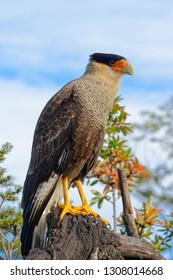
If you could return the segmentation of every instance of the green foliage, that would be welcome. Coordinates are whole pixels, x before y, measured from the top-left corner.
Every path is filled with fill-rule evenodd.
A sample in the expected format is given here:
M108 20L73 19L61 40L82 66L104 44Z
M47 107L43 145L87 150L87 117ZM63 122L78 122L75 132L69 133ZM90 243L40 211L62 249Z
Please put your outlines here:
M104 186L103 193L97 193L94 197L91 202L92 205L96 203L100 206L106 200L111 202L111 196L107 193L109 192L113 194L115 188L119 197L120 194L119 188L118 173L118 168L126 170L129 186L129 190L131 190L131 186L137 186L138 176L148 178L150 175L134 156L132 155L130 146L128 147L126 138L127 134L132 132L131 125L126 121L128 114L125 110L125 106L120 106L119 103L122 99L118 96L114 101L113 108L111 112L107 121L105 136L104 144L102 148L98 162L95 165L89 177L89 182L91 186L100 183ZM116 203L113 200L112 203Z
M96 202L99 209L102 207L104 200L108 200L108 201L112 198L104 192L103 193L102 195L99 191L93 190L91 190L92 194L96 195L91 199L90 204L91 206L95 204Z
M91 200L91 205L97 204L98 208L102 208L104 200L113 203L113 209L116 208L116 201L121 195L119 187L118 169L124 169L126 172L129 191L133 191L133 187L137 187L139 191L144 178L145 182L149 181L151 175L132 153L127 141L127 135L132 132L132 127L126 120L128 115L124 106L118 105L122 98L118 97L114 103L113 109L110 114L107 123L105 139L103 147L98 161L95 165L88 179L88 184L94 186L98 185L103 187L103 191L91 190L93 197ZM171 247L171 242L173 235L173 217L172 213L168 219L168 217L164 218L164 214L160 214L161 210L157 208L153 205L153 201L151 189L145 189L145 192L149 198L142 205L140 209L135 209L136 216L135 221L138 233L141 238L145 238L150 241L153 247L159 252L161 252ZM150 116L153 122L147 122L145 129L149 130L153 133L160 132L159 128L163 125L162 129L168 132L164 126L167 125L170 129L170 124L166 123L172 121L167 117L167 122L163 121L164 117L164 112L162 118L156 114L151 114ZM121 234L125 234L125 229L121 215L117 220L114 212L114 229L116 225L118 219ZM146 131L141 129L142 133L138 140L139 141L146 135ZM159 176L154 175L157 179L159 182ZM135 126L134 129L139 129L139 127ZM152 141L157 141L156 138L152 139ZM169 151L170 158L172 154ZM173 112L172 114L172 120L173 118ZM173 126L171 131L173 132ZM115 191L117 195L115 197Z
M18 202L22 187L18 185L15 185L12 181L12 177L5 174L7 173L6 169L0 166L0 251L4 252L0 256L1 259L14 259L20 257L20 242L19 238L22 224L22 219L21 210L20 206ZM0 153L0 162L1 166L4 163L6 156L12 149L12 145L8 143L1 146Z
M141 208L139 209L135 209L136 216L135 219L136 226L138 234L140 238L144 238L150 242L155 250L158 252L162 252L166 250L171 247L171 243L173 235L173 213L172 213L164 218L159 217L160 214L163 210L156 208L153 204L153 197L149 197L147 201L143 203ZM119 221L119 225L121 229L121 233L125 235L125 228L124 226L122 217L121 217L117 220Z

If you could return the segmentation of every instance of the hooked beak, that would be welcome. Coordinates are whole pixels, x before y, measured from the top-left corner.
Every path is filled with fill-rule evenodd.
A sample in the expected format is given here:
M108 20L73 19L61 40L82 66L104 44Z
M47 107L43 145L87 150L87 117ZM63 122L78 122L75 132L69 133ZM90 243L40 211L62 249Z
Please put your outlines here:
M124 73L129 75L134 76L134 70L131 64L127 64L129 65L124 69Z

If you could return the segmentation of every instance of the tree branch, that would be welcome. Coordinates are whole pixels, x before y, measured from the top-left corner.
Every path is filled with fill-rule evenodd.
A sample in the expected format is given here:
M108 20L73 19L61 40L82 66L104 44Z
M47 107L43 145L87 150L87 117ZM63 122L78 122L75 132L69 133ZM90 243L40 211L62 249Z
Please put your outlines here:
M7 243L8 241L8 240L4 235L0 229L0 239L3 251L4 251L5 259L8 260L8 249L7 249L4 241L5 239Z
M127 171L118 169L119 184L121 192L122 199L123 205L123 219L127 234L127 235L132 237L139 238L139 237L134 220L132 206L131 207L131 202L129 194L127 180L126 172Z

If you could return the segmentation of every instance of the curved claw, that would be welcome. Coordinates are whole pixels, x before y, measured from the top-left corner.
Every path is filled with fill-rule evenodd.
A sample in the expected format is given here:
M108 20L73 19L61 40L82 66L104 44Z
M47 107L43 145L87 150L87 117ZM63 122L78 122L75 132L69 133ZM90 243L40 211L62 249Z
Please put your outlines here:
M109 223L107 220L101 217L100 218L105 225L108 225Z
M62 204L58 205L58 208L63 210L62 211L60 215L60 220L62 220L67 213L68 215L68 213L74 216L81 215L86 215L86 213L84 211L75 209L76 208L72 208L70 204Z
M83 204L85 205L79 206L75 206L72 208L80 211L84 211L85 213L85 215L91 215L95 217L98 217L99 215L91 209L88 203ZM109 224L107 220L101 217L100 218L103 222L106 226L107 225Z
M80 211L84 211L85 213L85 215L91 215L95 217L96 217L99 215L91 209L89 205L90 204L85 203L87 204L85 204L81 206L74 206L73 208Z

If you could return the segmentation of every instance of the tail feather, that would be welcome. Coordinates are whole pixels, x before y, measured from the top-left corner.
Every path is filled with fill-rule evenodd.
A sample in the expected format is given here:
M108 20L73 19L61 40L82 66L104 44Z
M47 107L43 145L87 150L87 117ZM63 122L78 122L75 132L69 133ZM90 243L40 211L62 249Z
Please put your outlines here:
M48 213L48 211L44 211L40 219L38 224L35 228L33 234L32 243L31 248L39 248L41 249L45 247L46 245L47 229L46 217Z
M61 200L63 196L63 192L62 181L63 180L59 179L56 185L56 186L55 190L50 199L49 202L42 215L37 226L36 226L34 230L32 244L32 248L37 248L35 247L43 248L46 246L47 236L47 225L46 218L52 205L59 203L60 203Z
M46 218L50 208L54 204L59 203L63 195L63 190L61 177L57 176L53 181L51 176L48 181L41 184L37 187L38 192L36 192L34 196L28 203L25 208L23 212L24 222L21 235L22 249L22 255L25 256L29 253L30 249L38 247L41 248L45 247L46 243L46 235L47 231Z

